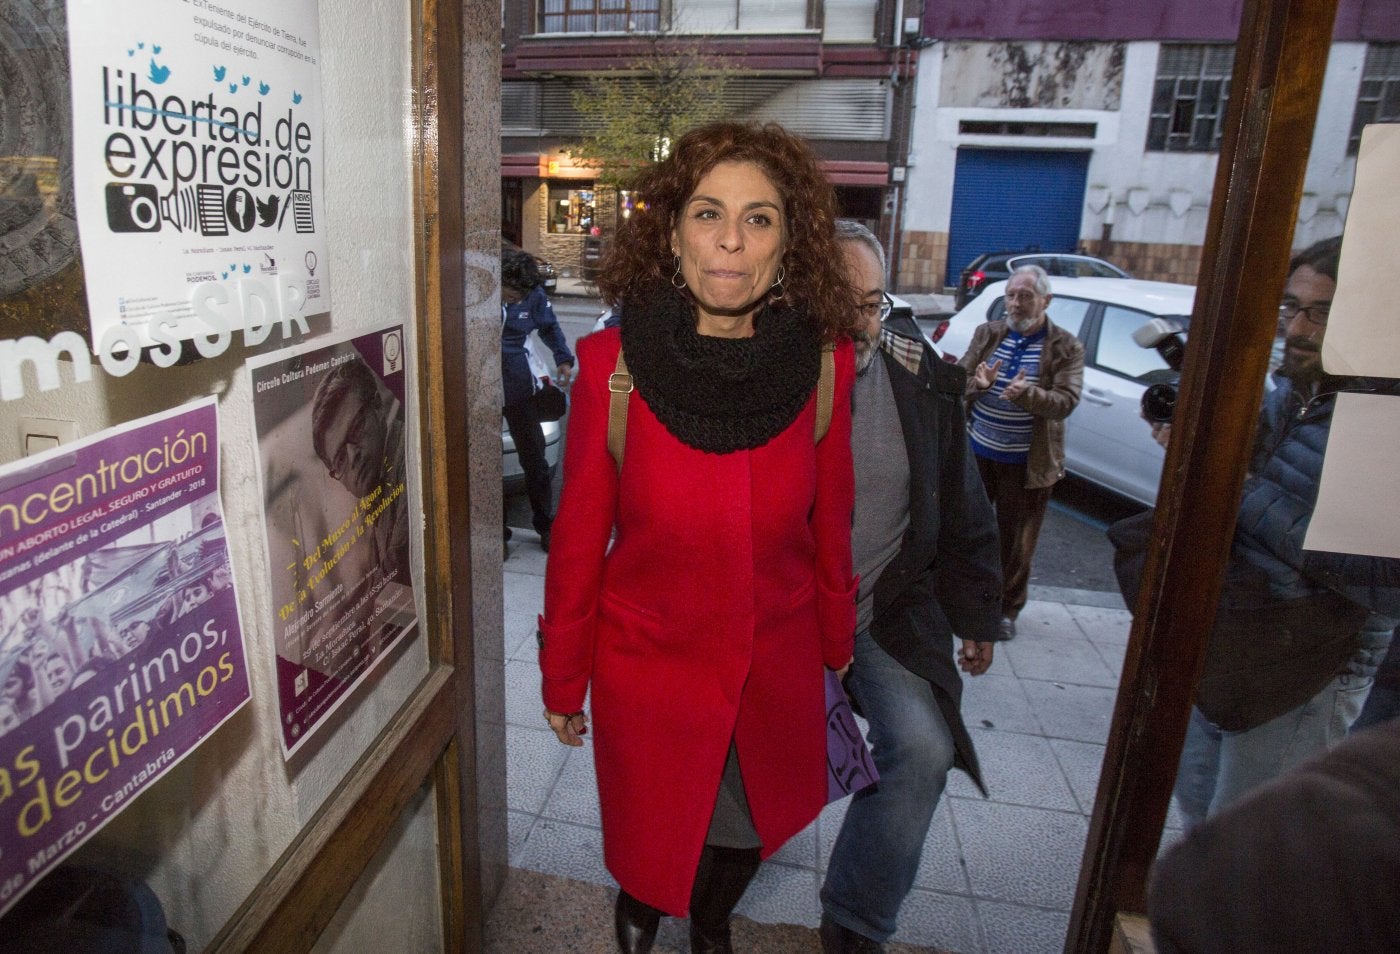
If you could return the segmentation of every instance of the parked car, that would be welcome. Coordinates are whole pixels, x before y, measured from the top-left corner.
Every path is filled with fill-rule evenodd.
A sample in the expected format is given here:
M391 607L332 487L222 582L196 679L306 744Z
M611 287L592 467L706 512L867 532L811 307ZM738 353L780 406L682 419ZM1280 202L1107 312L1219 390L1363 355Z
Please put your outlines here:
M514 444L503 418L501 428L503 460L503 491L507 496L525 492L525 479ZM541 424L546 442L545 451L546 459L549 463L552 477L557 474L561 446L560 441L562 432L560 422L545 422Z
M552 297L557 289L558 274L556 269L550 262L539 256L530 253L540 271L546 293ZM523 251L520 247L502 237L501 244L501 250L503 255L508 251Z
M1149 385L1173 376L1157 350L1139 346L1131 335L1153 318L1168 318L1188 329L1195 291L1192 286L1129 279L1057 278L1052 281L1053 296L1047 310L1051 322L1079 337L1085 348L1084 384L1079 405L1066 421L1066 467L1071 473L1120 495L1151 506L1155 501L1164 453L1140 415L1141 395ZM1003 319L1005 312L1005 280L988 285L984 293L950 319L937 345L947 360L955 360L965 352L979 323Z
M1051 277L1078 277L1131 278L1128 273L1111 263L1099 258L1079 254L1022 251L983 253L962 270L955 294L955 309L962 309L992 283L1008 279L1015 269L1028 265L1040 265Z

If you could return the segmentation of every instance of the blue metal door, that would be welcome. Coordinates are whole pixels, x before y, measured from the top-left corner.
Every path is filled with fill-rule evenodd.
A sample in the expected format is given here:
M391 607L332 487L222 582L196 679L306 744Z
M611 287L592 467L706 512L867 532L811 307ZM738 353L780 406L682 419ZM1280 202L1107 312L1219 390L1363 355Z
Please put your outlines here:
M1075 251L1079 240L1089 153L1041 150L958 149L953 195L946 285L956 286L962 269L981 253L1027 249L1046 251Z

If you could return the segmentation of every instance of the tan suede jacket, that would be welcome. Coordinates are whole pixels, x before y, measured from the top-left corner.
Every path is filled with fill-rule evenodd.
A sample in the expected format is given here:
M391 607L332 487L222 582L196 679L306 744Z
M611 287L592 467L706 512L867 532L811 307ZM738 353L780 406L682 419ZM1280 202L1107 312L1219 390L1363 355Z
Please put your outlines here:
M1064 421L1078 405L1082 388L1084 355L1083 346L1075 336L1055 325L1046 318L1048 333L1041 357L1039 384L1031 387L1014 403L1034 416L1027 469L1026 488L1050 487L1064 476ZM1005 320L988 321L978 327L967 350L957 362L968 374L968 409L982 392L975 389L972 376L979 364L989 359L1010 329Z

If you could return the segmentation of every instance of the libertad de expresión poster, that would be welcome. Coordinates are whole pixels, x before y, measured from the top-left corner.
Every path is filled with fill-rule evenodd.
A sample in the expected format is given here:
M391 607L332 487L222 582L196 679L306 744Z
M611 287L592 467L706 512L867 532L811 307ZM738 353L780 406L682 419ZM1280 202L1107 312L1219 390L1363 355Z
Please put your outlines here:
M319 32L315 0L67 0L71 68L75 197L94 349L103 354L119 342L159 345L246 327L260 334L281 318L331 310L326 270Z
M217 409L212 398L112 429L0 469L0 910L5 910L39 879L96 832L238 710L250 698L245 652L219 494Z
M406 465L404 328L396 325L334 343L299 347L250 360L270 578L282 740L288 757L304 743L392 647L417 624L417 615L410 569L409 506Z

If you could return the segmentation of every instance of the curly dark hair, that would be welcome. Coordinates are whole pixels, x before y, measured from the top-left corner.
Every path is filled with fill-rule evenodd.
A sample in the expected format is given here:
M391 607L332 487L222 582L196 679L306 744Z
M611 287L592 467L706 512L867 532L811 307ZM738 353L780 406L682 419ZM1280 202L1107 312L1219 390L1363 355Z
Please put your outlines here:
M1291 258L1288 268L1289 276L1300 267L1307 266L1335 282L1337 278L1342 237L1338 236L1318 241L1297 253Z
M504 249L501 256L501 284L526 294L543 281L539 268L532 255L522 250Z
M674 269L670 238L678 216L703 177L721 162L748 162L758 165L782 197L787 243L783 257L785 294L771 304L798 309L815 323L826 341L850 336L860 327L856 293L845 273L835 233L836 207L834 192L819 167L818 159L806 142L773 123L762 125L722 122L699 127L682 136L666 160L640 170L628 185L646 205L632 213L604 256L598 286L604 301L613 306L657 283L669 281Z

